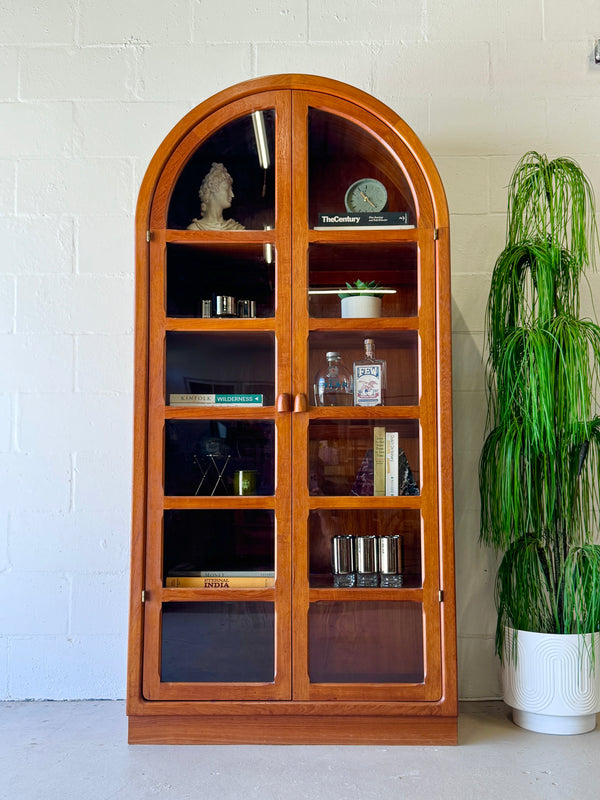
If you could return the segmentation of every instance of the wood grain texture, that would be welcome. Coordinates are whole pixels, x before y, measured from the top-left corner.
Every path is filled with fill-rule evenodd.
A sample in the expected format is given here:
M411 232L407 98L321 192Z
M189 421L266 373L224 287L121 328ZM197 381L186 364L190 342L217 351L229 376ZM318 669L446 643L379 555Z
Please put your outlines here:
M313 745L454 745L458 744L457 717L446 718L355 716L341 718L337 716L303 716L273 717L156 717L152 718L131 716L129 720L129 744L284 744Z

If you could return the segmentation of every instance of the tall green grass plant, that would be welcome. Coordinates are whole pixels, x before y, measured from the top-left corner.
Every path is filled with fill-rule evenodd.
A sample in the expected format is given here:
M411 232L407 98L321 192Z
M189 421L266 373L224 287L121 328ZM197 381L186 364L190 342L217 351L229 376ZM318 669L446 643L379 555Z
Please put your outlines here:
M593 320L580 317L580 287L588 268L593 270L599 244L593 189L579 165L569 158L550 159L533 151L522 157L512 176L509 188L506 246L495 264L486 312L488 416L487 436L480 459L481 541L502 554L496 582L497 627L496 646L499 657L504 658L504 628L550 633L589 633L600 630L600 548L597 543L600 512L600 328Z

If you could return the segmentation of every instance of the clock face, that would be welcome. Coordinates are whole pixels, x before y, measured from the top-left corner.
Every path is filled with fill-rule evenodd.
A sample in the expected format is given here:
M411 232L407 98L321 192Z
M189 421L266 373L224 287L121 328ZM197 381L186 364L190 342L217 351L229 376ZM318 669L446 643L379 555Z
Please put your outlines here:
M369 212L376 213L382 211L387 202L387 192L385 186L378 180L371 178L364 178L352 184L348 189L345 196L345 203L347 211L352 212Z

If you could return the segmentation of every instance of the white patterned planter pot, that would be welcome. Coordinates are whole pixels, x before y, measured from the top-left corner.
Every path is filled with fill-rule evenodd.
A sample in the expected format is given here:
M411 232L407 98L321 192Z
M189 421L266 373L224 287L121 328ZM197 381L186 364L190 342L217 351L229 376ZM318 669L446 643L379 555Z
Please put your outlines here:
M505 656L503 671L504 700L513 710L513 721L521 727L537 732L566 735L583 733L593 730L596 725L596 713L600 712L600 634L576 635L546 634L518 630L516 662L508 656L513 643L514 630L506 629ZM595 648L595 669L591 666L590 657L592 643Z

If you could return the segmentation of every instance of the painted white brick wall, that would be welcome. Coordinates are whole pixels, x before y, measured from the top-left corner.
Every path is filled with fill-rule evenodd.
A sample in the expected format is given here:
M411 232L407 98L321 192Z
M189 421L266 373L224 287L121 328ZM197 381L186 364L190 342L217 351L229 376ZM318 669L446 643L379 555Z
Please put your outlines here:
M460 0L349 0L343 4L322 0L172 0L168 4L126 0L55 0L45 3L4 0L0 7L0 483L0 699L118 698L124 696L131 468L133 284L133 220L137 190L150 157L172 126L193 106L232 83L273 72L312 72L352 83L389 104L412 126L436 161L448 192L452 229L456 537L460 694L469 698L500 696L498 670L493 650L494 611L492 599L495 556L478 545L477 465L485 420L483 377L483 314L492 266L504 240L506 184L517 158L529 148L578 158L600 192L600 68L592 63L593 41L600 36L600 4L595 0Z

